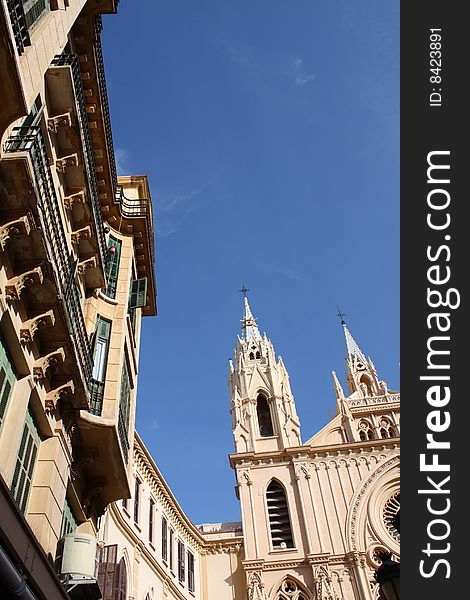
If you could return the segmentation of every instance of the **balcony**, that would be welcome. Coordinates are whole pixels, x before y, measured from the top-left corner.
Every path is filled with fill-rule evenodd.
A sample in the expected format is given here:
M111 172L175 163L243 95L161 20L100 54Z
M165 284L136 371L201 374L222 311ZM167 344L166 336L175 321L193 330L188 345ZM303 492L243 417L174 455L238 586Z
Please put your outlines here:
M19 55L23 53L26 46L30 46L31 44L29 33L35 26L50 10L50 0L7 0L7 4L17 50Z
M58 200L50 167L44 136L40 125L14 128L12 134L5 144L5 153L21 158L28 155L32 168L33 180L36 196L39 220L43 235L60 305L63 312L75 355L75 361L85 388L89 385L92 369L92 357L84 322L78 289L75 283L76 272L80 265L77 260L73 260L68 247Z
M147 178L143 176L124 176L118 178L118 186L116 192L114 205L111 209L106 208L108 222L123 233L133 235L136 260L137 274L138 278L146 277L148 281L146 304L141 308L144 316L156 314L156 286L154 270L154 264L155 260L152 206Z
M84 253L93 254L93 248L90 243L91 239L97 240L99 264L103 271L107 251L97 178L97 170L80 73L77 55L64 53L56 56L46 74L46 79L49 96L48 103L51 116L48 121L48 126L60 152L65 156L69 156L78 151L84 158L77 161L79 165L67 169L63 177L68 187L67 205L71 211L72 216L81 232L86 222L90 222L97 236L80 236L88 240L88 243L82 244ZM91 205L91 216L86 215L84 204ZM79 133L78 140L75 132L77 128ZM75 107L71 112L70 106Z

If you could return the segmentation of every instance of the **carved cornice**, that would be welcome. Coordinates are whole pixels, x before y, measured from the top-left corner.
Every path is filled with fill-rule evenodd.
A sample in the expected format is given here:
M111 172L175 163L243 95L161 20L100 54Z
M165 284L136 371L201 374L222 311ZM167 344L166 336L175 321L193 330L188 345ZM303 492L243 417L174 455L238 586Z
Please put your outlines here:
M65 350L61 347L51 352L45 356L40 358L35 361L33 368L33 377L35 381L46 378L46 372L49 367L65 362Z
M95 258L94 256L87 259L80 262L79 262L78 266L77 271L79 275L85 275L86 271L91 268L97 268L97 263L96 256Z
M3 251L6 247L10 240L18 236L23 235L28 235L31 229L27 215L20 218L0 226L0 246Z
M57 159L55 164L56 170L60 173L64 173L70 167L78 167L79 163L78 153L74 153Z
M20 330L20 340L25 343L29 343L33 342L34 337L38 330L47 327L53 326L55 322L55 318L54 311L51 309L29 320L24 322Z
M88 239L88 240L92 238L92 231L91 226L88 225L72 232L71 237L72 244L76 245L79 244L80 240L84 239Z
M73 395L75 387L72 379L66 383L48 392L45 399L45 407L47 411L52 411L56 409L59 401L71 395Z
M44 277L41 267L37 267L9 280L5 287L5 295L8 300L20 300L22 293L26 287L38 286L42 284Z
M64 197L64 205L67 209L71 209L75 205L81 204L85 204L86 200L86 193L84 188L75 190L68 195Z
M58 129L62 127L70 127L74 124L73 120L72 111L70 110L65 113L48 118L47 122L47 126L49 131L57 133Z

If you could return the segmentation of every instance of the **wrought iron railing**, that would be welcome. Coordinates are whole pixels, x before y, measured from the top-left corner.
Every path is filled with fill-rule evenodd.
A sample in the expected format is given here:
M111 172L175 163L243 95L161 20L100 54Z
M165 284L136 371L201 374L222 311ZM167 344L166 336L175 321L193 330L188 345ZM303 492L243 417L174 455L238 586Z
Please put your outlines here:
M97 416L101 416L103 403L105 382L98 381L92 378L90 385L90 407L89 412Z
M17 49L18 53L21 55L24 51L25 46L31 45L28 28L27 25L22 0L7 0L7 4L11 23Z
M111 173L113 192L115 192L117 187L117 175L112 134L109 108L104 65L101 42L100 35L102 28L102 19L100 14L96 18L96 26L95 55L97 74L101 99L101 106L104 123L107 148Z
M50 167L43 133L39 124L35 126L15 127L5 145L5 151L9 153L20 152L27 152L31 159L34 172L34 183L36 188L38 204L38 210L50 261L56 277L56 281L72 343L77 364L80 370L85 387L88 388L91 379L92 367L92 356L84 321L80 301L79 292L75 283L75 275L77 262L71 260L66 240L66 236Z
M26 46L30 46L31 44L29 33L36 25L50 10L50 0L6 0L18 54L22 54Z
M79 65L78 58L75 54L69 54L63 53L55 56L52 62L52 66L69 66L71 69L77 109L78 122L81 135L85 167L92 209L97 235L101 263L104 273L107 256L107 249L100 203L99 194L96 176L96 166L88 120L87 116Z
M125 217L144 217L146 220L146 227L149 241L152 264L154 263L154 249L152 241L153 239L153 232L152 211L150 199L129 199L125 197L123 188L122 186L118 186L116 191L115 202L120 205L121 214Z

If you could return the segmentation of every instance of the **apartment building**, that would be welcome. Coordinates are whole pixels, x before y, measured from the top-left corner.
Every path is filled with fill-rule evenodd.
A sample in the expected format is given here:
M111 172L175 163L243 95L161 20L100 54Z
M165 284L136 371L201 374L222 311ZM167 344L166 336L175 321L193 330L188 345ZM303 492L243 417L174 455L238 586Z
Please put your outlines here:
M117 12L117 0L0 0L0 24L2 39L0 50L0 470L0 589L10 594L19 589L21 598L101 597L96 581L72 566L65 574L63 563L74 552L58 543L67 534L77 532L74 542L96 548L99 520L108 504L130 496L133 483L131 465L141 323L142 316L156 315L156 287L154 271L154 235L149 187L146 176L117 178L101 44L102 14Z

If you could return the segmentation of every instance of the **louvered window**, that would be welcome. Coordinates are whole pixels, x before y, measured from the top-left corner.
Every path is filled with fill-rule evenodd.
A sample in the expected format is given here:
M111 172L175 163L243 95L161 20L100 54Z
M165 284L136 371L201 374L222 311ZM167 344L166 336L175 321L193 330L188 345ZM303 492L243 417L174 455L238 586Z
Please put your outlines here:
M174 566L174 532L171 528L169 531L169 564L170 570L172 570L173 572Z
M194 567L194 555L189 551L187 552L188 570L188 589L192 592L196 591L195 590L195 586Z
M141 488L141 483L139 479L135 478L134 500L134 522L138 524L139 520L139 516Z
M273 548L278 549L294 547L290 521L287 501L285 491L279 482L273 480L268 487L266 492L270 531Z
M154 501L151 497L149 500L149 529L148 534L150 543L153 543L154 525L154 517L155 503Z
M128 600L127 591L127 571L124 559L122 557L117 567L116 580L113 600Z
M128 462L130 444L128 440L129 436L130 403L130 396L131 392L129 372L126 355L124 357L123 367L121 377L121 385L119 411L118 422L118 431L122 449L126 463Z
M178 578L180 582L184 582L185 580L185 547L183 543L184 542L178 541Z
M6 348L2 340L0 338L0 429L3 423L16 378Z
M162 559L166 561L168 557L168 544L167 537L168 533L167 520L163 516L162 521Z
M102 600L114 600L115 596L116 579L117 571L117 545L111 545L101 548L99 554L98 577L98 584L101 591Z
M25 514L31 488L33 475L40 443L40 435L34 418L29 408L28 409L17 455L16 464L11 484L11 490L14 498L22 512Z
M106 265L106 288L102 289L104 294L111 298L115 298L117 286L121 253L121 248L122 244L120 240L118 240L111 236L109 236L108 245L108 255Z
M136 309L145 307L147 303L146 296L147 298L147 277L136 279L132 277L129 294L128 311L131 323L133 333L135 334L136 313Z
M71 506L67 498L65 500L64 509L62 517L62 521L60 535L59 537L61 538L66 535L75 531L77 527L77 523Z

